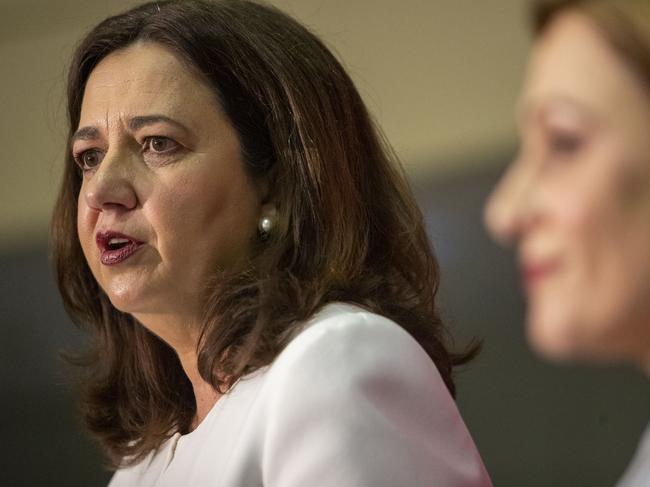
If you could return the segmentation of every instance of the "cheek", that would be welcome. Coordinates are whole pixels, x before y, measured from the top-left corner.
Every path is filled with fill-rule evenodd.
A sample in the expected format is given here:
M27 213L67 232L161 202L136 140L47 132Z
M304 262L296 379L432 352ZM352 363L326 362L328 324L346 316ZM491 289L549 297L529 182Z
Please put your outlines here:
M77 237L79 240L83 251L88 261L92 261L90 254L93 248L94 238L94 232L99 214L95 211L92 211L85 202L82 196L83 192L83 186L78 199L77 210Z
M152 223L162 246L171 245L182 247L190 246L202 240L211 221L220 220L225 209L228 191L218 187L211 187L193 177L189 180L183 179L172 185L166 185L155 192L147 202L143 205L143 209Z
M566 285L571 286L571 294L580 294L582 289L586 290L598 271L602 260L611 258L613 235L618 224L612 185L608 174L600 174L594 168L594 161L581 161L573 173L563 181L561 189L548 199L551 208L548 224L551 233L555 234L557 250L565 266Z
M540 218L536 243L540 253L557 262L557 268L532 289L528 299L527 330L529 340L535 349L550 358L560 358L572 355L579 341L588 308L601 299L594 295L594 262L597 256L596 248L600 246L597 241L602 240L600 220L602 213L598 199L587 185L581 184L579 178L567 178L549 188L547 192L542 194L545 212Z
M557 200L555 227L563 264L562 270L530 300L528 333L532 344L546 356L557 358L586 356L600 358L625 356L625 349L633 347L633 341L626 333L627 323L638 323L640 315L645 312L646 323L650 316L647 304L644 308L638 303L646 303L650 284L650 206L629 205L629 191L625 190L626 185L613 174L600 180L594 175L582 185L575 185L573 192Z
M598 221L602 216L597 197L589 190L580 191L579 189L571 189L567 188L563 195L557 198L554 204L555 208L554 213L556 215L558 228L560 235L564 235L569 245L583 245L591 240L590 235L598 231L599 226Z
M250 237L255 205L254 196L248 184L237 179L228 178L229 184L217 183L213 179L191 178L192 180L166 187L155 196L155 200L143 208L149 215L155 229L158 248L164 260L180 269L180 265L187 271L191 269L190 279L195 279L209 268L226 266L247 248L247 242Z

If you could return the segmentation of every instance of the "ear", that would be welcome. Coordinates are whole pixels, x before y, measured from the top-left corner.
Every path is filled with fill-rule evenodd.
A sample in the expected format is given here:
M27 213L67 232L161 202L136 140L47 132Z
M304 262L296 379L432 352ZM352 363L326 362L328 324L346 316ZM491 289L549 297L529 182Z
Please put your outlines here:
M274 187L276 178L276 171L274 166L271 166L268 171L261 175L259 175L254 179L254 183L258 196L259 205L263 206L268 204L275 199L272 189ZM262 207L262 215L264 210Z
M277 209L275 204L272 200L262 204L261 207L260 213L261 217L268 217L273 219L277 219Z
M271 199L271 193L270 189L271 185L267 177L260 177L255 183L256 190L258 195L258 200L262 208L262 212L265 211L263 207L269 203Z

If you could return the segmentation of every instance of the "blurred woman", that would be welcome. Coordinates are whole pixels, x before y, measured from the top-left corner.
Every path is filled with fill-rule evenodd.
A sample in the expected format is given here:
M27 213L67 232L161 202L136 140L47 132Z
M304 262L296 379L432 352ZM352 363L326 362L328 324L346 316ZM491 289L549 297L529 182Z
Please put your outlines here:
M448 352L434 300L439 275L418 208L389 148L384 145L348 75L319 40L298 23L272 7L246 1L228 0L211 3L199 1L161 1L144 5L99 23L80 44L70 68L68 91L70 141L64 179L53 219L53 245L61 294L72 318L91 332L95 344L81 363L85 366L84 411L87 423L117 470L110 487L133 486L483 486L491 483L454 403L452 368L470 357Z
M488 202L485 215L488 229L499 242L515 242L528 304L527 325L529 339L535 349L552 359L566 360L620 361L634 363L650 376L650 3L646 0L535 1L536 40L517 114L522 147ZM650 485L650 430L622 485Z

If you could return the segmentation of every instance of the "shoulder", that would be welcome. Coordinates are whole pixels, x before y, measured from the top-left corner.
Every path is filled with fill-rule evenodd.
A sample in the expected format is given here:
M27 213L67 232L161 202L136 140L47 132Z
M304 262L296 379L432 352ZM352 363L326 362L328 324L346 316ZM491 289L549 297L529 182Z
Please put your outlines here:
M483 486L489 483L478 454L447 389L431 359L415 340L395 322L355 306L334 303L325 307L284 350L268 370L260 399L264 409L262 433L264 484L271 486L372 485L380 487L396 485L430 485Z
M295 373L295 369L308 369L310 373L333 375L344 375L353 379L354 374L366 371L382 371L382 374L398 373L408 370L410 376L414 382L434 380L446 392L446 388L433 362L416 340L394 321L354 305L342 303L334 303L326 306L307 322L303 330L286 348L277 359L272 368L276 374L280 375L288 369Z
M272 401L277 401L284 410L293 408L313 410L332 408L344 408L352 412L369 406L404 411L426 405L429 412L436 411L437 418L444 421L458 415L455 404L434 363L417 341L394 321L354 305L334 303L326 306L308 322L303 330L281 353L268 371L266 388L273 389Z

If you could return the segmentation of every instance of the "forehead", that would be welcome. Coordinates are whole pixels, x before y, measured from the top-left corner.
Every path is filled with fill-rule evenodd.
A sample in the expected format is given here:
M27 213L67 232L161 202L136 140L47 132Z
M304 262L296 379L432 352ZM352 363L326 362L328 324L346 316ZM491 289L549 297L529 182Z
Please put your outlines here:
M125 48L111 53L99 63L91 73L86 85L82 105L81 120L91 121L98 118L110 118L112 113L118 113L135 115L147 112L156 112L174 114L191 114L202 110L219 108L211 89L184 63L170 50L158 44L152 43L137 43Z
M639 96L644 97L641 85L595 25L585 16L577 12L570 11L558 15L547 28L538 40L532 52L522 102L525 107L542 103L549 99L565 99L592 110L596 115L605 116L617 107L626 106L636 103Z

